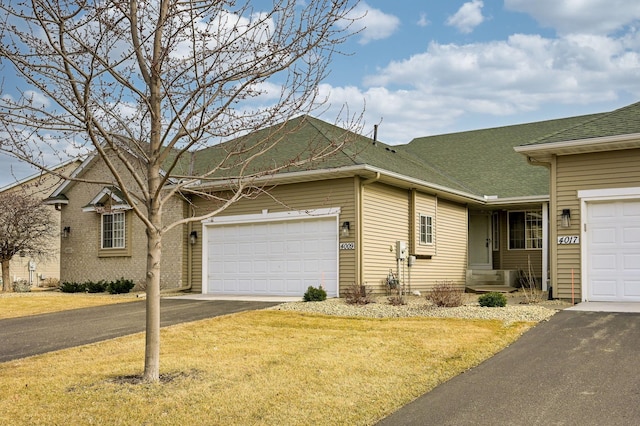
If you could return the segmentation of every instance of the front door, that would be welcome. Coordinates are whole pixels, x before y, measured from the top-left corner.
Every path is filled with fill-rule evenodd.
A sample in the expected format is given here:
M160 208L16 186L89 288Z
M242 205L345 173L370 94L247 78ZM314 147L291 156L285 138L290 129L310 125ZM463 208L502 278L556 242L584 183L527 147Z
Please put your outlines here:
M492 255L491 232L491 214L482 212L471 212L469 216L469 252L468 256L470 269L492 269Z

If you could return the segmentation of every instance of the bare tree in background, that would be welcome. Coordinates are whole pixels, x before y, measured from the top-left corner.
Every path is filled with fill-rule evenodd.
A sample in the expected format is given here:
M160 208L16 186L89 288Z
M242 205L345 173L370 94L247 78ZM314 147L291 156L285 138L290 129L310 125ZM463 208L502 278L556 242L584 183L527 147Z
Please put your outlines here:
M283 137L253 141L251 148L239 143L228 147L208 169L195 174L185 166L192 151L214 145L225 139L247 134L321 107L324 101L318 98L318 87L337 48L348 37L354 4L348 0L201 1L197 0L7 0L0 5L3 17L0 26L0 59L14 69L24 82L18 95L10 94L7 80L0 103L0 149L43 169L43 158L53 152L62 156L94 151L111 171L112 181L96 183L118 186L147 231L147 314L144 381L151 382L159 380L160 318L160 267L162 236L168 231L189 221L198 221L214 215L240 199L260 191L256 179L292 166L299 167L340 150L340 144L313 146L293 156L288 163L265 168L250 165L268 154ZM219 202L219 208L205 215L167 223L163 222L163 208L170 198L188 191L208 196L193 186L223 176L230 182L228 196ZM346 119L347 127L358 120Z
M51 207L44 205L39 198L16 191L0 193L0 260L2 267L2 280L3 286L2 291L9 292L13 290L9 266L14 256L23 254L31 257L40 258L47 257L53 249L52 240L57 229L51 213Z

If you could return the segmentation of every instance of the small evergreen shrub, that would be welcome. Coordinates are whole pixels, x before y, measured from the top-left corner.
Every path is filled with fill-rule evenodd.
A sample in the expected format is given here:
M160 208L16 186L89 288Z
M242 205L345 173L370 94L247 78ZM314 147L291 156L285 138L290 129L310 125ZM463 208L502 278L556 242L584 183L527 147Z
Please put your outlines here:
M461 287L456 287L452 281L443 281L441 282L437 282L432 289L426 296L427 300L429 300L435 305L439 307L458 307L463 305L464 301L464 291Z
M87 281L85 284L86 290L88 293L101 293L105 292L107 287L107 283L103 280L102 280L95 282L91 281Z
M363 284L359 285L354 283L349 287L345 290L345 301L347 304L364 305L375 302L371 296L371 289L367 288L367 286Z
M133 280L129 280L122 278L111 282L107 284L106 289L110 294L119 294L128 293L134 288L135 284Z
M507 300L505 295L501 293L495 292L490 292L480 296L478 300L480 307L505 307L507 303Z
M31 285L27 280L21 279L22 280L15 281L13 284L13 291L22 293L25 292L30 292L31 290Z
M326 291L322 287L314 288L313 286L309 286L303 297L304 302L317 301L322 301L326 300L327 296Z
M68 282L64 282L60 285L60 289L62 292L69 293L75 293L86 292L86 288L84 283Z

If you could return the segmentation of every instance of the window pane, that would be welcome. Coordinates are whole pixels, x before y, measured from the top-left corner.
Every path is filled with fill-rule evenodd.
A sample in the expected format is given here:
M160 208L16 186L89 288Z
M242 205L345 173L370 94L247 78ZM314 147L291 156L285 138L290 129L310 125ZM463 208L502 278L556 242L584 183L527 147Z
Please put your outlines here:
M525 212L509 212L508 216L509 220L509 249L538 249L542 248L542 211L527 211Z
M102 248L125 248L125 212L119 212L117 213L108 213L102 215Z
M419 237L420 243L425 244L433 244L433 232L432 217L420 215L420 224Z
M509 212L509 249L525 249L525 212Z

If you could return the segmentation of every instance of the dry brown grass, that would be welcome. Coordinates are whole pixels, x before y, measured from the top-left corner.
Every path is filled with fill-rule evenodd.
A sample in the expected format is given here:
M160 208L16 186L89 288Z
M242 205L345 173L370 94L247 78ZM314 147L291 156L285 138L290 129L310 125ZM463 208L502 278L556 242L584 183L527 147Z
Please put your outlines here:
M142 371L144 336L140 334L44 355L0 364L0 424L27 425L103 424L204 425L365 425L372 424L430 389L486 359L512 342L533 324L504 325L501 321L474 321L454 319L356 319L267 310L242 313L162 329L162 371L167 379L159 385L133 384L129 379Z
M104 294L64 293L53 291L45 292L15 293L0 293L0 319L4 319L32 315L47 313L79 308L89 307L133 301L138 300L134 293L116 295Z

